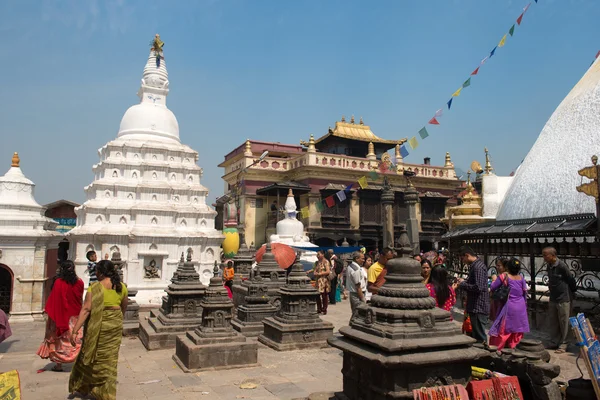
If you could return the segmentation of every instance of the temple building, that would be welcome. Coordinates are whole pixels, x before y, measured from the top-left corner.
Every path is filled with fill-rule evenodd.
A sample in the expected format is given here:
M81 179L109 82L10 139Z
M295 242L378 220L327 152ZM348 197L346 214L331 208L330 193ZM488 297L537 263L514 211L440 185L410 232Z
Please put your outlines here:
M206 204L208 189L201 184L202 168L197 165L198 152L180 142L178 120L165 104L169 93L169 80L161 42L157 34L145 66L138 95L140 102L127 110L122 119L117 137L99 149L99 163L93 166L94 181L84 189L87 199L82 206L76 208L77 226L67 234L71 242L70 257L76 263L78 274L85 277L87 251L95 250L101 260L107 254L120 253L127 266L124 275L125 282L137 292L136 300L142 304L161 304L161 297L177 267L181 254L191 252L193 262L203 283L207 284L212 276L214 263L218 257L223 236L214 226L216 212Z
M47 274L46 268L56 269L56 253L48 250L57 249L62 235L54 230L58 223L44 216L45 208L36 202L34 195L35 184L24 175L20 167L20 158L16 152L12 159L11 167L0 180L0 308L10 315L11 320L30 321L43 318L44 285L51 275Z
M227 201L237 203L239 211L239 230L244 233L246 244L258 246L266 242L275 231L276 223L285 217L283 205L291 188L298 210L308 207L309 216L298 214L312 243L325 246L343 243L345 238L350 245L361 244L373 249L382 247L382 213L380 199L384 175L395 192L394 211L396 238L408 216L408 210L403 198L408 182L404 172L415 175L410 179L419 192L420 201L417 206L421 243L421 248L425 250L444 245L438 242L447 229L440 219L446 216L448 207L457 205L456 196L461 188L448 152L443 166L431 166L429 157L421 164L404 163L399 148L407 139L387 140L379 138L362 119L356 123L353 116L349 122L343 117L326 134L317 139L310 135L310 141L295 145L248 140L228 153L219 167L224 167L225 195L215 202L220 215ZM353 184L352 190L347 190L343 201L336 198L334 206L321 208L318 203ZM365 175L368 179L368 187L360 190L357 181ZM389 150L393 150L395 164L391 163ZM378 172L378 177L373 177L368 172ZM391 168L382 171L382 163ZM269 155L259 160L266 150Z

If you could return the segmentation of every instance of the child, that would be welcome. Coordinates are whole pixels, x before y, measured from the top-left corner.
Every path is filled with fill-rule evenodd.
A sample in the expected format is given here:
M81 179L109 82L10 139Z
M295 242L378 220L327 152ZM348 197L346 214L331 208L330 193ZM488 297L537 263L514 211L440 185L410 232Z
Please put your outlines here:
M232 285L235 274L233 266L233 262L232 260L228 260L224 269L223 274L223 278L225 286L232 290Z
M96 269L96 264L97 256L95 251L92 250L87 252L86 257L88 259L88 263L87 268L89 275L89 283L90 287L94 282L97 282Z

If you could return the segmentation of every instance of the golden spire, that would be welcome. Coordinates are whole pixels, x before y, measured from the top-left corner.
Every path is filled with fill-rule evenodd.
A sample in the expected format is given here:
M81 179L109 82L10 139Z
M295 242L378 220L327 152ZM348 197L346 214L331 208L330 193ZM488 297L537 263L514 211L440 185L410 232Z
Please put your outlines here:
M355 123L354 115L352 115L351 118L350 123L353 124Z
M489 152L486 146L484 149L485 153L485 157L486 163L485 161L485 166L484 170L486 175L492 174L491 173L493 169L490 161Z
M16 152L14 152L14 154L12 158L12 162L11 167L19 167L20 163L20 159L18 153Z
M398 143L395 147L395 154L396 164L398 164L402 162L403 160L403 158L400 151L400 146Z
M445 164L444 167L454 167L454 166L451 160L450 153L448 152L446 152L445 160Z
M361 125L364 125L363 119L361 115L360 120L359 124Z
M346 122L345 117L346 116L342 115L341 122L345 123Z
M245 155L252 155L251 144L250 139L247 139L245 143Z
M292 197L294 196L293 193L292 189L290 187L288 193L287 197Z

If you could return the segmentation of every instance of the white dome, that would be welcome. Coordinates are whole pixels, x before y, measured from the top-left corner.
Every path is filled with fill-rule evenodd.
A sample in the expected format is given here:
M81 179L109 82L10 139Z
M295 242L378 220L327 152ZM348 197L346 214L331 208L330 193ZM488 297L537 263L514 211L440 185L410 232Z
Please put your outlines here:
M576 191L576 187L583 182L577 171L591 164L591 156L597 154L600 147L600 59L599 57L556 109L548 121L517 172L496 217L499 220L523 219L586 213L594 213L596 208L594 199Z
M165 105L146 102L142 102L129 108L125 113L121 121L118 137L129 135L144 135L157 136L175 140L179 142L179 128L177 120L175 116Z

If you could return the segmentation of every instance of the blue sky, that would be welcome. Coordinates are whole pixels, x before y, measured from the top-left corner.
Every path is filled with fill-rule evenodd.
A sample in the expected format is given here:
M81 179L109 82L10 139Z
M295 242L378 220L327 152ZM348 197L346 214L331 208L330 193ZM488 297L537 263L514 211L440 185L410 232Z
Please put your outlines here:
M116 137L121 117L127 108L138 101L136 94L152 37L158 31L164 41L171 90L167 104L179 119L181 140L200 152L199 164L205 169L203 182L210 190L209 201L223 193L222 169L216 167L226 153L247 139L296 143L313 133L317 138L344 115L361 116L377 135L386 139L411 138L451 96L512 25L528 1L515 0L339 1L220 0L198 1L43 1L5 0L0 2L2 62L0 174L9 168L12 151L20 152L24 173L37 184L36 197L41 204L64 198L78 202L84 201L83 187L93 181L92 165L98 162L97 149ZM431 135L405 161L419 163L428 155L434 164L442 164L448 150L456 166L466 170L473 159L482 161L484 145L489 148L497 174L507 175L519 165L555 108L588 68L600 47L600 2L591 0L540 0L532 5L512 38L485 65L440 120L440 126L428 128Z

